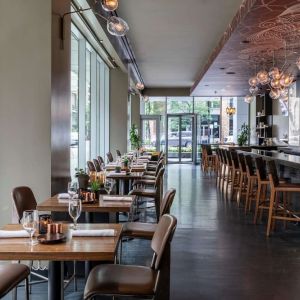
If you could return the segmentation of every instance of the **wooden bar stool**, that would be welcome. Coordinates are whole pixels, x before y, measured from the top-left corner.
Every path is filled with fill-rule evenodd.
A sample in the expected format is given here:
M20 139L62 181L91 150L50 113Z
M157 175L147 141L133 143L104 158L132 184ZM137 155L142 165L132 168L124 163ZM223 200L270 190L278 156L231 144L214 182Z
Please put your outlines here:
M244 156L242 153L239 153L238 156L239 165L240 169L240 179L238 192L237 199L238 206L239 206L243 195L246 195L247 189L247 173L245 161Z
M266 161L269 170L270 186L271 187L270 202L268 221L266 235L268 236L270 235L271 227L274 229L276 220L283 220L285 225L287 221L300 222L300 212L292 211L289 207L290 205L289 200L287 197L292 193L296 192L300 193L300 184L286 183L280 183L278 176L277 171L276 165L274 160ZM283 202L281 207L279 204L279 194L283 192Z
M256 190L257 192L256 186L257 180L257 176L254 171L254 167L253 163L252 158L250 155L246 155L248 156L245 156L246 169L247 175L247 188L246 197L245 210L245 214L247 211L251 211L251 205L252 201L255 201L256 203Z
M216 149L217 160L216 173L216 184L219 188L220 185L222 169L222 165L223 163L221 154L221 150L219 149L220 148Z
M221 149L221 154L223 163L222 163L221 180L221 189L222 193L224 191L224 187L226 183L227 179L227 159L226 154L224 149Z
M226 177L226 185L225 194L227 198L229 186L230 184L232 187L232 176L233 166L230 151L226 150L225 149L226 163L226 170L227 168Z
M237 197L239 189L240 177L240 170L238 158L238 155L236 151L232 151L230 152L232 163L232 180L231 178L232 183L231 200L234 200L235 197Z

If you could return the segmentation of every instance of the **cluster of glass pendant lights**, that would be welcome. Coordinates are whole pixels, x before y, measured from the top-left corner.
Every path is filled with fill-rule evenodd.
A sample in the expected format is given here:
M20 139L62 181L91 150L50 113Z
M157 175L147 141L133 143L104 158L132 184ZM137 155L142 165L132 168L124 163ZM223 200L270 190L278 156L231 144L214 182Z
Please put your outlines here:
M247 95L245 98L245 102L250 103L252 102L254 96L258 94L260 87L268 85L270 89L269 95L273 100L277 100L288 101L288 91L290 86L293 82L294 78L293 74L284 72L277 67L272 67L269 71L265 70L261 70L255 75L250 78L248 82L250 86L249 91L251 95Z
M107 19L101 15L97 13L95 14L99 15L102 19L103 17L107 22L107 28L108 32L112 35L119 36L123 36L128 32L129 28L128 24L121 18L120 17L112 16ZM101 0L101 4L103 9L106 11L111 12L115 11L118 7L118 0Z

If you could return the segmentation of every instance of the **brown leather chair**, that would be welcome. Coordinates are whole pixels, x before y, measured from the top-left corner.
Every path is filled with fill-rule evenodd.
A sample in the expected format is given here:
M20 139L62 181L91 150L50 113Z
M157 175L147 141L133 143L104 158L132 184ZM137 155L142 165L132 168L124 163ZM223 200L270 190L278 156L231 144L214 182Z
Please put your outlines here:
M91 161L87 161L87 164L89 172L96 172L96 169L93 162Z
M113 162L114 161L113 156L111 152L107 152L109 153L106 153L107 159L109 163Z
M117 148L116 152L117 156L121 157L123 155L121 153Z
M155 180L154 188L136 188L130 191L129 195L135 195L139 197L142 197L154 199L155 205L157 220L159 220L160 213L161 197L161 192L163 176L165 171L165 168L161 168Z
M128 296L153 297L157 294L160 281L160 273L163 263L162 259L168 245L171 241L176 228L177 220L174 216L166 214L161 219L158 224L151 242L151 247L154 253L151 265L150 267L144 266L107 264L99 265L92 269L88 277L84 292L84 299L91 299L97 295L124 296Z
M102 156L97 156L97 159L101 167L102 164L106 164L105 163L103 159Z
M23 264L7 264L3 265L0 265L0 298L4 297L6 295L11 291L13 291L13 299L16 299L17 293L17 285L23 281L25 280L25 300L29 300L28 275L29 277L30 273L30 268L27 266Z
M35 210L37 205L37 202L34 195L32 191L29 187L25 186L21 186L14 188L12 192L12 196L15 206L18 216L19 222L20 222L23 216L23 212L26 210Z
M98 161L97 159L93 159L93 161L95 168L97 172L101 172L102 170L101 166Z
M131 222L127 222L123 224L121 235L120 248L120 259L122 256L122 246L123 238L136 238L145 239L149 240L152 239L157 226L158 225L153 223ZM161 205L160 213L160 217L161 217L165 214L169 214L174 198L176 194L176 189L172 188L167 191L164 196Z

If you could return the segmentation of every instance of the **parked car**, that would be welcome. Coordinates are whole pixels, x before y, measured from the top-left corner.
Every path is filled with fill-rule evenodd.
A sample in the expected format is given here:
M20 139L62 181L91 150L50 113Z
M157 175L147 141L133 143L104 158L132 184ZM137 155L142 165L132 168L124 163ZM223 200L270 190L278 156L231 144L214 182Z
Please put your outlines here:
M191 147L192 145L192 131L182 131L181 134L181 147ZM179 147L179 132L171 132L168 137L168 146L173 147ZM162 137L161 142L162 145L165 145L165 141L164 137Z

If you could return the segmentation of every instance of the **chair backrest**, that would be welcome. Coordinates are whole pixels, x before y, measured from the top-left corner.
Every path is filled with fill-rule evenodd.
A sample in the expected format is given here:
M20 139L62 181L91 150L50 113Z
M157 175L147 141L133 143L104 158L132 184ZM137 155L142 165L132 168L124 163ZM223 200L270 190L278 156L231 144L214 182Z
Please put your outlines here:
M221 149L221 153L223 160L223 164L227 164L227 157L224 149Z
M163 166L163 161L162 160L160 161L159 162L156 168L155 176L157 176L160 170Z
M253 163L252 158L250 155L246 155L245 157L245 161L247 173L248 176L252 176L255 175Z
M206 147L206 154L208 155L212 155L213 153L212 152L211 145L207 144L209 145L206 145L205 149Z
M269 171L270 183L271 187L277 187L279 184L279 179L278 177L276 165L274 160L269 160L271 161L267 161L268 171Z
M108 161L109 162L113 162L114 158L113 160L113 154L112 156L111 152L110 152L106 153L106 154Z
M242 172L246 172L246 166L245 161L244 154L240 153L238 154L238 158L240 169Z
M104 160L103 160L102 156L97 156L98 161L100 165L105 164Z
M25 186L20 186L15 188L14 188L12 192L12 196L17 212L19 221L19 223L23 216L23 212L26 210L35 210L37 205L37 204L36 200L32 191L29 187Z
M151 264L151 268L155 270L159 270L162 258L167 245L167 244L171 242L176 228L177 223L177 219L173 216L168 214L164 214L160 219L159 223L158 223L151 242L151 247L154 252L154 254L153 259Z
M87 166L89 171L91 172L95 172L96 170L96 169L93 162L91 161L87 161Z
M232 151L230 152L232 163L232 167L233 165L234 169L239 169L239 166L238 155L236 151Z
M97 159L93 159L93 161L96 171L98 172L102 171L101 165L100 165L98 160Z
M230 152L232 151L226 150L225 149L225 153L227 161L228 166L232 166L232 161Z
M256 157L255 160L256 168L257 172L257 176L259 180L267 180L266 165L265 161L260 157Z
M160 183L165 171L165 169L163 166L159 171L155 179L155 188L159 187Z
M116 152L117 156L121 157L123 155L121 153L117 148Z
M165 194L162 200L161 206L160 213L161 216L165 214L169 214L170 213L170 209L172 205L176 192L176 189L172 188L165 193Z

